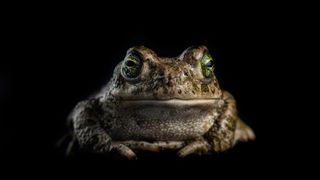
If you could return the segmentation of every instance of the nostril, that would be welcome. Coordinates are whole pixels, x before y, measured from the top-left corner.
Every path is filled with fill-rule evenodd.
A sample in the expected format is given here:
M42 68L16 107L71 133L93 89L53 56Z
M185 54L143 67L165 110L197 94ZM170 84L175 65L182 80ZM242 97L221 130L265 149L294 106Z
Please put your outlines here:
M188 77L188 73L185 71L183 71L183 75L187 77Z
M159 71L159 76L163 77L164 76L164 72L162 70L160 73Z

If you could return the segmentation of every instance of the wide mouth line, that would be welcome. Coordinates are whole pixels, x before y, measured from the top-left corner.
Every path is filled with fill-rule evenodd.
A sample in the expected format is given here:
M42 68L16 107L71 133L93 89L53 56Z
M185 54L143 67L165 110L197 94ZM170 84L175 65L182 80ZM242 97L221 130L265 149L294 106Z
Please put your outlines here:
M139 98L135 99L134 98L132 99L122 99L122 101L174 101L172 100L177 101L186 101L201 100L216 100L220 98L196 98L184 99L178 98L162 99L153 99L149 98L151 99L145 98L147 99L137 99Z
M122 102L127 103L132 103L149 104L200 104L211 103L214 101L219 100L219 98L199 98L195 99L132 99L122 100Z

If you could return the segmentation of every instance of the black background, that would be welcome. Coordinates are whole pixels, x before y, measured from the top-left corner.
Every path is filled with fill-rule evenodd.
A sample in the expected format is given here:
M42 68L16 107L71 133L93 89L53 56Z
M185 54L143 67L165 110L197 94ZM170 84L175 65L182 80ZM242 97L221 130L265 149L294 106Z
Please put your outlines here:
M292 135L297 132L291 125L305 126L299 120L299 114L293 114L296 109L291 106L294 102L291 95L302 91L297 85L300 79L292 74L296 65L294 61L300 50L299 43L299 32L295 30L300 15L288 11L286 6L269 6L259 5L254 8L243 6L227 7L223 10L219 7L200 4L191 4L187 7L168 5L151 5L159 9L128 6L119 10L112 5L105 6L100 10L74 7L62 8L45 8L19 13L7 13L6 46L4 50L8 55L1 66L1 134L1 149L2 161L8 169L26 170L27 174L39 174L46 171L48 175L62 175L61 173L101 175L107 177L111 174L124 174L128 172L145 176L147 170L155 175L164 177L168 174L206 176L225 176L262 177L267 176L274 177L277 173L289 174L298 169L296 165L301 158L297 156L306 148L300 144L304 140L298 135ZM61 149L56 148L55 144L66 131L65 119L77 102L82 100L108 82L115 65L124 58L127 49L136 45L143 45L152 49L160 56L177 56L190 45L206 45L215 58L216 74L222 88L232 93L237 101L240 115L255 131L257 139L252 142L239 144L227 152L202 157L194 156L179 160L174 153L155 154L138 154L142 157L136 162L119 161L102 157L81 157L65 158Z

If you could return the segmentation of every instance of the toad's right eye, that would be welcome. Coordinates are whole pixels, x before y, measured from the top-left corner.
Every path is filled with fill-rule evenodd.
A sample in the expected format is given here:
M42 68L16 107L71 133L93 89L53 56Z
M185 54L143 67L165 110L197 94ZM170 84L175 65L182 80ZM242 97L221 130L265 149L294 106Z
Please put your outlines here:
M131 53L127 55L122 65L121 69L121 73L124 78L128 80L133 80L138 78L141 72L143 62L142 64L142 62L141 58L136 54L131 52Z
M212 77L214 69L214 66L213 59L209 53L207 51L203 56L201 60L201 66L203 75L207 78L208 78Z

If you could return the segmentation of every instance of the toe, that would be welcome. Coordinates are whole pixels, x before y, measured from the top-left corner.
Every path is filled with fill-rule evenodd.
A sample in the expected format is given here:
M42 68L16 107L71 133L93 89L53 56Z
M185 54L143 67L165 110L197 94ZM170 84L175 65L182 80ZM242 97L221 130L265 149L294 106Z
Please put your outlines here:
M128 147L122 144L117 144L113 145L112 149L114 150L122 156L128 158L126 159L132 160L137 159L136 154Z

